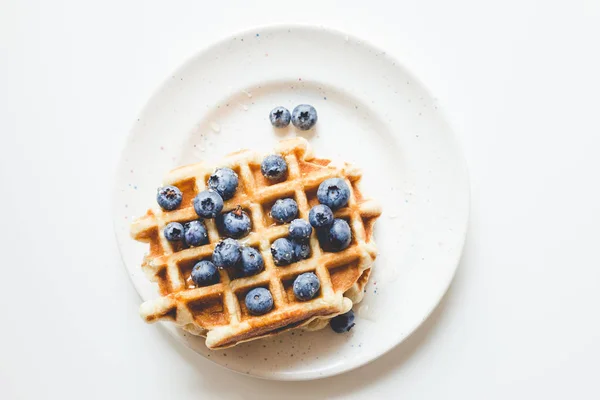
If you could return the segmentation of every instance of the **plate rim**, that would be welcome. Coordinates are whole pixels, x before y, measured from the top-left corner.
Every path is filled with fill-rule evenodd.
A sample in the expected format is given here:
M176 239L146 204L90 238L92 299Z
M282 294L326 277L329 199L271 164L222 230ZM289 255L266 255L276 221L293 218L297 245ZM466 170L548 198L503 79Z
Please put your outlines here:
M117 210L118 175L125 165L125 152L133 138L133 133L136 119L140 119L147 111L148 107L170 83L169 76L175 75L185 70L197 59L238 37L248 35L257 32L263 33L277 32L290 29L317 32L322 32L356 42L373 50L378 54L383 54L399 68L403 69L431 98L435 98L427 85L406 64L371 41L364 39L342 30L320 24L298 23L275 23L254 25L221 37L215 41L194 51L156 86L134 117L132 125L127 134L127 138L119 150L120 155L114 175L114 181L112 191L112 214L113 232L117 245L120 260L127 273L130 282L140 300L144 300L142 296L133 282L127 268L122 250L118 240L116 220ZM440 115L440 119L446 124L449 132L449 138L456 148L457 161L460 165L464 182L466 215L460 230L460 241L452 258L452 270L438 296L422 319L411 326L408 333L388 348L374 353L370 356L357 361L349 362L343 369L328 371L322 376L315 372L302 374L297 376L289 373L281 374L274 372L267 374L256 373L248 374L221 364L211 358L205 357L184 344L187 349L225 370L264 380L289 381L305 381L323 379L356 370L378 359L385 354L393 350L412 336L415 332L431 315L446 294L455 276L464 252L471 215L471 188L469 171L461 142L456 134L452 120L445 111L443 106L438 104L436 112ZM174 331L161 322L157 324L180 343Z

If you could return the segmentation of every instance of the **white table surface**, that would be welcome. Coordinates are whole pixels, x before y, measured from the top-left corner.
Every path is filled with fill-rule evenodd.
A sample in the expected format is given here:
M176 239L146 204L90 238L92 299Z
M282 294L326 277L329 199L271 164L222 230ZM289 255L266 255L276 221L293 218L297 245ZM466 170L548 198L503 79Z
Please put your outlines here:
M127 398L154 399L354 397L358 398L599 399L597 379L600 353L600 177L600 51L600 1L558 1L508 0L500 2L423 0L390 2L263 1L246 7L242 1L28 1L0 1L0 174L4 186L0 202L4 212L2 238L0 356L0 398ZM139 299L120 262L110 219L112 181L119 153L136 114L159 83L196 51L231 32L274 22L316 23L344 30L376 43L398 58L430 87L449 117L463 145L472 180L472 216L464 256L451 288L433 315L408 340L372 364L335 378L301 383L266 382L224 371L175 342L158 326L146 326L138 316Z

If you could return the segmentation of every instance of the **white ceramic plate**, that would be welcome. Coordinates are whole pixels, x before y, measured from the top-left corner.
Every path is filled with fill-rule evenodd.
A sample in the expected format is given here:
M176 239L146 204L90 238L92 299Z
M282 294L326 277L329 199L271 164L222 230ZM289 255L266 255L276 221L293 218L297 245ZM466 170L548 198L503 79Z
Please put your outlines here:
M124 263L136 289L144 300L156 297L156 289L141 272L140 265L146 246L129 239L128 229L132 216L142 215L155 200L155 192L166 172L177 166L223 155L242 148L252 148L267 151L281 138L301 135L309 139L317 156L348 161L363 167L363 191L383 204L383 214L377 223L375 234L379 255L363 302L355 308L357 319L355 328L348 334L335 334L328 328L318 332L296 332L240 345L223 351L209 351L203 341L165 323L165 328L197 353L229 369L263 378L287 380L311 379L339 374L367 363L399 344L425 320L447 289L457 267L466 231L469 207L469 188L466 168L458 145L432 96L414 76L384 52L362 41L338 32L316 27L278 26L238 34L204 50L173 73L148 102L133 127L119 166L114 197L114 224ZM320 117L315 130L302 133L292 128L276 132L269 123L268 114L273 107L282 105L291 110L299 103L313 104Z

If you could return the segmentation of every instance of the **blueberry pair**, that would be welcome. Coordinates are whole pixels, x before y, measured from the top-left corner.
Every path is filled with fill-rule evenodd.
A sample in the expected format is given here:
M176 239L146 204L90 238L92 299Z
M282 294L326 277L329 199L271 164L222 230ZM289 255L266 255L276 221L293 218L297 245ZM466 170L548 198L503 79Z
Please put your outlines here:
M288 126L290 122L297 128L301 130L310 130L316 123L318 119L316 110L312 105L302 104L295 107L291 113L284 107L279 106L273 109L270 113L269 118L272 125L277 128L283 128Z
M328 251L340 251L348 247L352 239L352 235L350 227L346 221L342 219L334 219L332 210L327 205L319 204L311 209L309 213L309 218L310 224L317 230L317 236L322 247Z
M273 299L271 294L266 288L256 288L248 292L245 298L245 303L247 308L251 314L258 315L265 314L273 308ZM209 286L220 282L220 276L217 268L212 261L204 260L197 263L193 268L191 274L192 281L199 287ZM254 261L260 259L262 263L262 258L256 250L252 248L246 248L254 251L246 252L247 256Z
M274 241L271 247L271 251L275 264L281 266L302 260L310 257L311 251L308 241L312 232L312 227L307 221L300 219L294 219L291 223L288 229L289 234L288 238L280 238Z
M218 269L232 268L236 268L245 276L253 275L258 273L264 269L264 261L262 255L255 248L242 246L235 240L230 238L227 238L218 243L213 250L212 261Z
M202 191L194 198L193 203L195 211L200 217L207 218L214 218L222 212L224 200L229 200L234 196L238 186L239 180L237 174L230 168L225 167L216 169L214 173L208 179L207 184L209 189Z
M217 222L226 236L234 238L240 238L247 235L250 231L252 226L250 218L246 212L242 210L239 205L236 209L219 216L223 206L223 200L217 192L212 190L207 190L198 194L193 202L196 213L201 216L207 218L214 218L219 217Z
M274 241L271 246L271 254L276 265L281 266L288 265L294 262L310 257L310 247L308 243L287 239L289 238L279 238Z
M205 218L213 218L219 213L222 208L223 200L227 200L233 197L236 191L239 182L237 174L230 168L225 167L216 169L214 173L209 177L207 184L210 190L203 192L202 196L197 196L194 200L194 207L198 215ZM158 189L157 194L157 202L162 209L166 211L171 211L176 209L181 205L183 196L180 189L171 185L169 185Z
M242 210L240 206L233 210L222 215L220 213L223 207L223 201L220 195L215 191L209 189L199 193L195 198L193 202L194 208L198 215L205 218L218 218L217 222L226 236L234 238L240 238L247 235L250 231L252 226L250 218L246 212Z
M299 242L285 238L281 238L274 241L271 247L271 254L276 265L281 266L288 265L294 262L309 258L311 253L308 243Z
M214 262L203 260L197 263L196 263L191 272L191 280L199 287L207 286L218 283L220 280L218 269ZM253 275L259 272L263 269L264 265L262 257L258 251L250 247L244 247L241 252L241 261L237 265L245 276Z
M260 287L250 290L245 297L245 304L250 314L257 315L262 315L272 310L274 303L271 292L265 288ZM293 291L296 298L302 301L306 301L312 299L317 293L320 288L320 283L318 278L313 272L300 274L294 281L293 286Z
M201 220L195 220L184 224L176 222L172 222L167 225L164 230L164 234L166 239L172 242L177 242L183 240L189 246L200 246L208 243L208 236L206 228L204 224Z
M332 210L336 210L347 205L350 197L350 190L346 182L340 178L330 178L321 183L317 191L317 198L321 204L314 206L309 213L309 222L317 231L317 236L323 248L328 251L340 251L348 247L352 239L352 235L350 227L346 221L342 219L335 219Z

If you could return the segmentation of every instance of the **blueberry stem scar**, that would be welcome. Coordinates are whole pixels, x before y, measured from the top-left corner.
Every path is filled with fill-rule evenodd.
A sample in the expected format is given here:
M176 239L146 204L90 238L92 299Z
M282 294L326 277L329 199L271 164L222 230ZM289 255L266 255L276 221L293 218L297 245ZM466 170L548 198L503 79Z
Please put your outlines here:
M236 209L233 212L235 215L239 217L242 216L242 211L243 213L241 205L237 205Z

